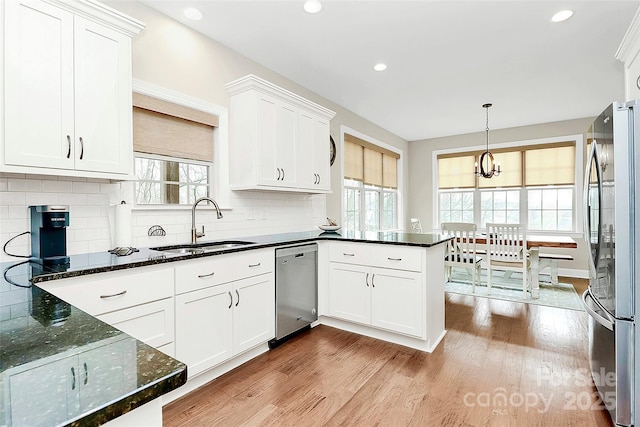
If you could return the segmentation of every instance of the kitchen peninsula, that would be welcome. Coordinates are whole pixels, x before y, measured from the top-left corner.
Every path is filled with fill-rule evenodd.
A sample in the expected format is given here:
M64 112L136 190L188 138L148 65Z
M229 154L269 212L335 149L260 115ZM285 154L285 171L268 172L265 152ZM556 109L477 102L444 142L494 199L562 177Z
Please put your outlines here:
M186 254L143 248L127 256L118 257L107 252L72 255L67 271L45 272L37 263L3 264L4 277L1 283L0 352L1 381L0 420L3 425L19 425L19 417L38 416L41 424L65 424L106 422L152 400L169 393L170 401L194 389L186 385L187 369L184 364L152 347L174 356L173 318L167 321L171 336L163 341L152 341L120 330L113 314L130 308L99 315L55 296L67 280L75 286L114 274L140 275L144 272L171 279L171 295L155 301L170 306L164 313L174 314L173 271L186 264L254 253L266 253L273 263L273 250L278 247L314 242L318 242L319 322L431 352L444 336L444 244L449 239L438 234L301 232L241 238L251 244L207 253ZM223 363L217 363L202 369L193 385L225 372L216 371ZM269 336L244 353L267 351ZM355 286L352 277L366 277L359 289L362 298L353 299ZM143 281L128 280L130 287L144 286ZM273 283L273 271L260 273ZM72 404L59 409L61 399ZM150 284L162 289L165 285L157 281ZM359 309L364 307L365 318L359 318ZM237 358L243 353L235 353L227 359Z

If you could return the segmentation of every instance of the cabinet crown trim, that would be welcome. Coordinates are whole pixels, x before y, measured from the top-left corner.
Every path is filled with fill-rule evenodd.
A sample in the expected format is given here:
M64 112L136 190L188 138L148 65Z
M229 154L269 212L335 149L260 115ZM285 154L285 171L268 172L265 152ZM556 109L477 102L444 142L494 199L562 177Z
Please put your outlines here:
M300 107L309 110L330 120L335 116L335 112L311 101L283 88L252 74L250 74L241 78L226 84L225 87L230 96L233 96L248 90L256 90L279 98L287 102L293 101Z
M620 44L616 52L615 58L623 62L631 62L640 51L640 10L638 10L635 15Z
M95 0L44 0L44 1L62 9L66 10L90 20L99 22L103 25L110 27L133 38L144 29L146 25L142 22L119 11L103 4Z

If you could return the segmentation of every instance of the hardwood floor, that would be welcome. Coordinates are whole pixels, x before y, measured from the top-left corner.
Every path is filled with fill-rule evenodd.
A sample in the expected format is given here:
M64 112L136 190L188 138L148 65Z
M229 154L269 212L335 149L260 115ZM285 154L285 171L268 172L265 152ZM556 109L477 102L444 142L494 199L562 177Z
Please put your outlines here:
M235 426L239 425L316 426L354 425L373 426L606 426L611 424L607 413L601 409L590 381L587 353L587 313L462 295L446 294L446 336L435 351L430 354L323 326L319 326L264 354L165 407L163 413L165 426Z

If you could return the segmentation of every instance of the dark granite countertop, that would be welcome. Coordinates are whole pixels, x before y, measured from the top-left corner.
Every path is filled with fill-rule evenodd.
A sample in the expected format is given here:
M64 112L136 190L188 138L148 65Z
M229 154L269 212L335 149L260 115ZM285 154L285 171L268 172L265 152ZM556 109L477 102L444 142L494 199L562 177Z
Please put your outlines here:
M187 378L187 370L184 364L141 342L31 284L29 279L42 268L33 263L2 263L0 267L4 273L0 283L0 425L9 426L98 425L115 418L183 385Z
M389 232L381 233L328 232L310 231L246 237L238 239L252 244L200 254L177 254L145 248L126 256L119 256L106 252L71 255L69 265L62 271L54 271L41 265L38 261L1 263L3 276L0 280L0 425L96 425L117 417L178 387L186 382L186 365L114 328L39 288L38 282L222 254L260 248L299 244L322 240L360 242L427 247L446 242L448 238L436 233L418 234ZM86 370L92 379L111 378L108 386L94 388L75 386L70 372L74 366L76 380L81 381ZM60 398L69 406L64 415L60 415ZM21 419L22 414L36 417L32 420ZM88 369L82 360L91 357ZM124 359L113 358L117 354L127 355ZM61 368L62 375L55 374Z
M217 255L260 248L295 244L326 240L335 241L345 241L425 247L430 247L447 241L451 238L438 233L425 233L421 234L390 232L333 232L309 231L244 237L237 239L216 239L209 242L236 240L252 243L246 245L198 254L178 254L145 248L139 248L139 251L126 256L117 256L106 251L102 252L74 255L70 255L70 266L63 271L53 271L42 268L38 274L33 274L31 280L35 283L50 280L116 270ZM178 245L166 245L165 247L174 247ZM200 244L208 241L199 241Z

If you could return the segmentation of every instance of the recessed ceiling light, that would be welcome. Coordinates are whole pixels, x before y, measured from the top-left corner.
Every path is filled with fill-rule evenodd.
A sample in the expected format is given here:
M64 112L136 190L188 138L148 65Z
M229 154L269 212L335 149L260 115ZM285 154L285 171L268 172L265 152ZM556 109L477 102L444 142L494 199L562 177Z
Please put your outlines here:
M569 10L562 10L553 15L551 19L552 22L562 22L568 19L573 15L573 11Z
M306 12L312 14L319 13L322 8L322 6L319 0L306 0L303 7Z
M188 18L189 19L197 21L202 19L203 17L203 13L199 10L195 8L191 7L187 7L189 8L185 8L183 12L184 16Z
M374 65L373 69L376 71L383 71L387 69L387 65L383 63L379 63L375 65Z

